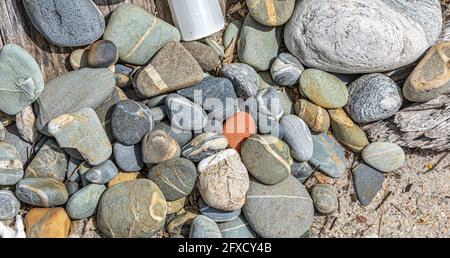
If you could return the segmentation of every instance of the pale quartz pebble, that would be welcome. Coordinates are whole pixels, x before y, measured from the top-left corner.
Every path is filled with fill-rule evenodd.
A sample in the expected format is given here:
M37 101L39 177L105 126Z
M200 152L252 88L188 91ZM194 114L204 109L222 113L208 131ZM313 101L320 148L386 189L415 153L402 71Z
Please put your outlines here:
M24 224L21 215L17 215L16 217L14 229L5 225L1 222L0 223L0 238L26 238L26 234L24 228Z
M16 115L16 125L19 132L23 139L31 143L35 143L38 139L39 135L36 128L36 117L33 111L32 105L28 106L22 111L17 114Z

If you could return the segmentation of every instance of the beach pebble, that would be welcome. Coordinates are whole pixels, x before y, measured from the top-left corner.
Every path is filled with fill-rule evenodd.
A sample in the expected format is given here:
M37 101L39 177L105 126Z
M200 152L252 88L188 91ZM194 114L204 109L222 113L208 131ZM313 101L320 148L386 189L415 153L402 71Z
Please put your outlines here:
M199 210L202 215L206 216L214 221L218 223L221 222L225 222L233 220L237 218L241 213L241 209L239 209L232 211L225 211L221 210L211 207L201 198L199 198L198 202L199 206Z
M81 189L71 196L66 205L66 210L70 218L77 220L84 219L92 216L96 213L98 204L101 197L106 188L104 185L95 184L91 184Z
M182 158L175 158L163 162L151 168L148 174L148 179L152 180L160 189L164 195L165 199L169 201L174 201L184 197L190 194L194 188L197 175L197 170L194 164L190 161L186 159Z
M78 70L82 68L89 67L88 61L88 57L89 49L87 48L83 49L77 49L72 52L69 57L69 61L71 66L73 70Z
M36 155L27 167L25 171L25 178L35 177L48 178L54 179L60 182L64 182L66 178L67 169L68 163L68 155L59 147L54 139L48 139L45 143L37 153Z
M233 211L239 209L244 205L245 199L249 184L249 176L246 167L242 162L238 152L233 149L227 149L201 161L198 166L198 174L199 172L197 187L204 201L210 206L214 208L226 211Z
M315 209L320 213L326 215L331 214L338 210L338 202L337 193L335 189L331 185L327 184L316 184L313 188L311 192L311 198L312 198Z
M26 215L24 219L24 223L26 230L26 234L27 238L67 238L71 225L71 221L64 208L32 208Z
M253 230L260 236L264 238L298 238L304 234L310 227L313 221L314 210L313 203L306 188L294 177L290 176L287 179L276 185L268 186L253 180L250 183L250 188L247 197L247 201L243 209L244 214Z
M195 85L203 79L203 70L192 55L185 49L181 43L175 42L170 42L163 47L151 60L149 64L141 69L136 75L133 82L134 86L140 94L146 97L153 97L161 94L168 93Z
M132 100L125 100L116 104L113 110L112 115L111 122L112 132L115 139L119 142L126 145L134 145L140 142L144 136L152 130L154 125L153 119L149 109L146 105Z
M315 135L314 133L312 136L314 145L313 150L313 157L309 160L310 164L318 168L322 172L329 176L334 178L338 178L345 172L346 166L345 150L338 144L334 138L325 133Z
M253 118L249 113L245 112L238 112L228 119L226 121L223 128L223 135L227 138L229 146L239 151L241 147L241 143L245 141L249 137L256 132L256 125Z
M20 137L20 133L14 123L13 125L8 126L5 136L4 143L7 143L13 146L14 146L18 153L21 161L24 166L25 166L30 162L29 158L32 156L36 149L35 149L31 143L25 140Z
M203 70L203 71L208 72L214 70L220 63L219 55L217 53L214 49L207 45L197 41L192 41L188 42L182 42L183 47L187 49L191 55L192 55Z
M231 221L226 222L218 224L222 237L223 238L255 238L257 237L256 233L252 230L247 221L244 215L242 215L238 217Z
M6 137L6 132L7 132L3 124L0 122L0 141L4 141Z
M314 103L324 108L340 108L345 106L348 102L348 90L346 85L335 76L326 72L320 70L314 69L306 69L302 74L300 78L300 92Z
M204 133L197 136L190 142L182 148L181 153L182 156L196 163L227 148L228 144L228 140L224 135L216 133Z
M65 204L68 199L68 193L64 184L60 182L53 179L47 178L24 178L16 185L16 189L15 194L17 198L26 203L34 206L45 207L59 206Z
M293 86L298 84L301 75L305 69L304 67L297 58L288 53L281 53L273 62L271 68L271 75L274 81L281 86Z
M380 190L381 190L385 177L383 173L372 168L363 163L352 169L354 186L359 202L364 206L369 205Z
M131 181L125 182L116 185L106 190L100 200L97 213L97 226L106 237L117 238L139 238L150 237L160 230L164 223L166 215L167 207L166 201L163 194L156 184L147 179L139 179Z
M25 50L19 46L14 44L5 44L0 50L0 111L1 111L9 115L14 115L22 111L39 97L44 88L44 79L40 68L33 57Z
M68 193L69 197L71 196L79 190L79 186L77 182L69 181L68 180L65 184L66 189Z
M349 85L348 89L349 91L349 101L346 109L353 120L358 123L367 123L382 120L393 116L400 108L402 106L403 98L401 90L393 80L382 74L369 74L361 77Z
M114 75L116 80L116 86L120 88L125 88L131 86L131 74L133 73L134 69L131 67L126 66L121 64L116 64L114 69L115 71Z
M152 15L145 10L135 5L129 4L123 4L113 11L110 17L102 39L113 41L116 46L119 53L120 60L130 64L143 65L149 61L163 46L172 41L178 42L180 39L180 33L175 27ZM172 65L172 62L167 63Z
M22 1L29 18L36 29L49 41L53 44L60 46L71 47L87 45L95 41L102 36L105 28L105 20L100 10L93 1L87 0L60 2L61 1L43 0L38 1L28 0Z
M355 152L359 152L365 147L369 144L368 138L363 130L356 124L355 124L343 109L332 109L328 110L330 117L334 137L342 144L350 149Z
M0 185L6 186L9 185L15 185L18 181L22 179L24 175L23 166L21 159L19 154L14 146L5 142L0 142Z
M303 183L313 174L314 170L309 164L308 162L295 162L295 160L293 164L291 167L291 174L298 180L302 183Z
M101 104L95 110L99 119L103 126L107 134L110 141L110 142L114 142L114 137L112 131L112 127L111 123L112 119L112 114L116 105L117 104L122 101L127 100L128 98L125 94L120 88L116 87L115 88L111 95Z
M115 64L118 60L118 53L117 49L115 45L112 41L106 40L101 40L94 43L90 46L87 58L88 58L88 63L90 67L97 68L107 68Z
M330 121L330 117L326 109L316 105L309 101L304 99L300 99L300 100L296 102L294 106L295 112L308 126L312 131L319 133L323 132L327 132L330 127L331 122Z
M168 117L171 122L171 125L179 129L192 131L201 130L206 125L207 121L207 116L205 111L201 107L201 106L177 94L171 94L166 97L165 103Z
M187 144L188 142L192 140L193 135L191 131L185 130L181 130L177 128L172 127L165 122L157 122L154 128L154 131L159 130L161 130L165 132L177 142L179 146L183 146Z
M112 147L106 134L94 110L87 108L83 108L76 112L62 115L50 121L48 128L50 134L55 137L59 145L64 148L69 148L77 150L88 163L93 166L98 165L106 161L112 155Z
M159 107L154 107L149 109L149 112L151 116L153 121L156 122L162 121L166 119L167 117L166 110L164 106L157 106Z
M286 115L281 119L280 123L283 128L284 132L283 141L287 143L291 149L291 153L292 157L298 161L307 161L312 158L313 152L313 142L312 138L311 133L307 125L302 119L297 116L293 115Z
M142 159L142 149L141 144L132 145L130 146L119 143L115 143L113 146L114 157L117 165L120 169L127 172L140 171L144 165Z
M259 88L260 80L258 75L256 71L250 66L246 64L242 63L235 63L231 64L227 64L222 67L220 71L220 76L228 79L232 82L237 96L246 99L253 96L256 96Z
M282 103L279 95L277 90L273 88L269 88L271 89L264 89L259 91L256 97L256 99L258 107L258 112L274 118L278 122L282 115L283 116L284 111Z
M223 58L225 55L225 50L222 44L219 43L215 40L210 37L204 39L204 43L210 47L216 52L220 59L224 59ZM210 36L214 37L214 35L212 35Z
M20 207L20 203L11 191L7 190L0 190L0 221L5 220L10 220L14 218L19 212Z
M164 105L166 97L169 95L167 94L161 94L163 95L156 96L144 101L143 103L148 107L151 108Z
M224 47L227 48L229 47L235 37L237 39L239 35L240 31L242 27L242 21L240 20L232 20L234 21L230 22L224 32L223 41Z
M144 163L151 164L157 164L170 159L179 157L181 153L180 147L176 141L165 132L161 130L154 130L145 136L142 142L142 159Z
M374 142L365 147L361 154L364 161L370 166L382 172L390 172L398 169L404 165L406 157L405 153L401 147L396 144L388 142Z
M188 201L186 200L189 200L185 197L184 197L174 201L167 201L167 212L168 216L170 214L178 213L184 208Z
M278 138L283 138L285 132L283 127L276 118L267 115L262 113L258 113L258 132L261 134L269 134Z
M107 188L110 188L118 184L125 182L136 180L141 178L145 178L143 174L139 172L119 172L112 180L107 183Z
M189 238L203 238L201 239L210 238L220 238L222 237L220 231L216 222L207 217L202 215L198 215L192 222L191 228L190 231Z
M104 162L103 163L93 167L83 175L85 179L92 183L102 185L107 183L113 179L118 174L118 170L114 163L110 160L108 160Z
M277 0L246 0L247 6L252 17L258 22L267 26L278 26L282 25L288 21L292 14L294 10L296 2L295 0L285 0L281 1Z
M36 125L36 117L33 111L33 109L31 105L24 108L21 112L17 113L15 117L16 119L16 126L18 131L23 139L31 143L33 143L37 142L40 136L39 132L37 132Z
M240 62L248 64L258 71L264 71L269 70L272 62L277 56L281 41L281 27L269 27L261 24L254 20L251 15L247 15L246 19L245 19L239 36L237 49Z
M172 236L182 236L186 237L189 236L190 230L191 225L193 221L198 215L198 212L188 210L186 211L176 215L169 221L168 222L166 226L167 232Z

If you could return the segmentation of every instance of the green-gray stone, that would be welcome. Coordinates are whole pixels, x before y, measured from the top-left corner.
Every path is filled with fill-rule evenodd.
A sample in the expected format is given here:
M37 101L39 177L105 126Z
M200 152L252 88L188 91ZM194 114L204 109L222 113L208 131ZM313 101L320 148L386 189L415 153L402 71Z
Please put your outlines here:
M229 47L235 37L237 38L242 27L242 21L240 20L234 20L228 25L224 33L223 40L224 47L227 48Z
M68 215L73 219L79 220L84 219L90 217L96 213L97 207L102 194L106 190L106 186L94 184L90 184L73 194L66 204L66 210Z
M320 213L323 214L331 214L337 210L338 208L338 202L337 193L333 186L332 186L328 184L316 184L311 192L311 195L315 209Z
M39 66L30 54L19 46L12 44L8 44L0 49L0 111L10 115L14 115L20 112L37 99L44 89L44 82L43 75Z
M209 218L203 215L198 215L193 221L192 223L189 237L192 238L220 238L222 237L219 229L217 223L212 220Z
M390 172L395 170L403 166L405 161L405 154L402 148L396 144L388 142L373 142L363 149L362 153L362 157L365 162L372 167L382 172Z
M255 20L264 25L269 26L278 26L282 25L287 22L292 15L295 7L296 1L294 0L246 0L246 2L249 12Z
M34 206L45 207L59 206L65 204L68 199L68 193L66 188L64 184L60 182L53 179L47 178L24 178L16 185L16 189L15 193L17 198L26 203Z
M20 180L21 180L24 174L22 161L20 156L18 152L14 146L5 142L0 142L0 185L12 185L16 184Z
M223 238L254 238L257 236L256 234L251 228L246 219L244 215L240 215L240 216L231 221L226 222L218 224L222 237Z
M143 65L149 61L164 45L171 41L180 41L180 33L175 27L152 15L140 7L130 4L123 4L116 9L112 14L106 27L103 39L112 41L116 46L118 50L120 59L127 63L139 65Z

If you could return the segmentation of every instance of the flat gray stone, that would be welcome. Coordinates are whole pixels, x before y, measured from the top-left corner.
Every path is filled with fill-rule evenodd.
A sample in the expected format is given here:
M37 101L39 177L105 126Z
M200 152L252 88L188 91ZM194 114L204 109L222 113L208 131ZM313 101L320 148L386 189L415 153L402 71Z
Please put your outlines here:
M220 231L216 222L207 217L202 215L198 215L193 221L191 227L189 238L220 238L222 237Z
M96 166L92 168L83 175L84 178L90 182L95 184L99 184L102 185L107 183L113 179L118 173L119 172L117 168L114 163L110 160L107 160L101 164Z
M211 207L200 197L198 200L199 208L200 213L205 216L206 216L214 221L218 223L230 221L235 219L238 218L241 213L241 209L239 209L232 211L224 211Z
M182 130L172 127L167 124L170 122L157 122L155 126L154 130L162 130L166 132L170 136L180 145L178 146L183 146L187 144L188 142L192 140L193 135L191 131L187 130Z
M258 75L256 71L250 66L246 64L240 63L235 63L229 64L224 65L220 71L220 76L228 79L232 82L237 96L246 99L253 96L256 96L259 88L260 80Z
M396 144L388 142L373 142L364 148L361 154L364 161L370 166L382 172L391 172L403 166L406 158L405 153L401 147Z
M45 207L60 206L66 203L68 199L68 193L66 188L64 184L60 182L53 179L47 178L24 178L16 185L16 189L15 194L17 198L26 203L34 206Z
M181 155L194 162L198 162L227 148L228 144L228 140L224 135L216 133L204 133L197 136L190 142L183 147L181 151Z
M312 135L314 145L313 150L313 155L309 162L312 165L327 175L334 178L338 178L345 172L346 166L345 150L338 144L334 138L325 133L315 135L317 134Z
M298 59L292 55L288 53L281 53L273 62L271 68L271 75L274 81L281 86L294 86L298 84L300 77L302 73L305 69Z
M204 128L207 122L207 116L205 111L197 104L177 94L171 94L166 97L165 103L168 117L171 122L171 125L179 129L184 130L196 131Z
M302 119L297 116L293 115L286 115L288 116L283 116L280 122L284 130L284 135L282 139L290 146L291 152L291 156L298 161L307 161L311 159L313 155L313 151L314 147L313 141L310 130L307 125Z
M0 185L14 185L23 178L24 173L23 169L23 165L21 161L20 156L16 149L13 145L4 142L0 142Z
M66 211L70 218L77 220L84 219L92 216L96 213L98 204L101 197L103 193L106 189L106 186L102 185L95 184L91 184L81 189L71 196L66 205Z
M279 95L277 90L273 88L268 88L270 89L264 89L259 91L256 97L256 99L258 107L258 112L274 118L277 122L280 119L284 112L283 106Z
M68 163L68 155L59 147L54 139L48 139L45 143L37 153L36 155L27 167L25 171L25 178L35 177L50 178L54 179L60 182L64 182L66 175Z
M363 206L369 205L373 199L381 189L385 178L385 176L383 173L372 168L363 163L353 169L353 178L355 190L357 195L358 199Z
M310 166L308 162L295 162L295 160L293 164L291 167L291 174L296 178L302 183L303 183L311 176L314 171L314 169Z
M18 215L20 207L20 203L11 191L7 190L0 190L0 221L5 220L9 220L13 219L17 215Z
M218 224L221 233L223 238L255 238L257 237L256 233L252 230L246 219L244 215L242 215L237 218L231 221L226 222Z
M119 143L115 143L113 146L114 157L117 165L122 171L129 172L134 172L139 171L143 168L144 164L142 160L142 149L141 144L133 145L130 146Z

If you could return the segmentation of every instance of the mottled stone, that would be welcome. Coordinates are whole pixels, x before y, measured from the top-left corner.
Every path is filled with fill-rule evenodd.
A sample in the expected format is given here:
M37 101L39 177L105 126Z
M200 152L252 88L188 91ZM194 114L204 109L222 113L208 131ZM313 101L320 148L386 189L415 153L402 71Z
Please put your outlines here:
M112 131L114 138L118 141L123 144L130 145L134 145L140 142L144 136L152 130L154 124L153 119L148 107L141 103L131 100L125 100L116 104L112 113L111 123Z
M193 135L191 131L186 130L182 130L169 126L168 123L162 122L158 122L155 126L154 131L159 130L161 130L165 132L177 142L179 146L183 146L192 140Z
M19 212L20 207L20 203L11 191L7 190L0 190L0 221L5 220L10 220L15 218L15 217Z
M256 71L250 66L246 64L240 63L234 63L232 64L228 64L224 65L220 71L220 76L228 79L232 82L237 96L246 99L253 96L256 96L259 88L260 79Z
M188 130L192 131L201 130L206 125L207 121L207 116L205 111L201 107L201 106L177 94L171 94L166 97L165 104L168 116L172 126L182 130Z
M60 182L64 182L66 177L68 162L68 156L57 144L55 140L49 138L41 148L25 170L25 178L35 177L48 178L54 179Z
M32 208L26 215L24 221L26 232L27 238L67 238L71 225L71 221L66 212L63 208Z
M237 151L233 149L227 149L203 160L199 163L198 168L199 175L198 178L197 186L204 201L210 206L214 208L226 211L231 211L239 209L244 205L245 200L245 196L248 190L249 182L249 176L247 170L240 157Z
M293 115L287 115L282 118L280 122L282 126L284 131L284 135L282 139L288 144L291 150L291 154L293 158L299 161L307 161L312 158L313 152L313 142L310 130L305 122L297 116Z
M443 94L447 94L450 93L450 69L448 64L450 57L450 41L445 41L437 44L431 48L416 67L404 85L403 90L404 95L408 100L416 102L425 102L436 98Z
M258 107L258 112L274 118L278 122L284 112L283 105L282 105L280 97L277 90L272 88L271 88L269 89L260 90L257 95L256 98L257 103Z
M366 206L370 204L373 199L381 189L385 178L384 174L370 167L363 163L353 169L353 178L355 190L357 195L358 199L362 205Z
M98 206L97 219L98 227L105 236L116 238L140 238L151 237L163 227L166 215L167 207L166 201L163 194L156 184L147 179L138 179L132 181L124 182L116 185L106 190L101 198Z
M0 49L0 111L10 115L15 115L24 109L38 98L44 89L44 82L43 75L39 66L31 55L22 48L14 44L7 44Z
M234 21L230 22L224 32L223 41L224 47L227 48L229 47L232 42L235 38L237 39L240 33L240 31L242 27L242 21L240 20L232 20Z
M335 76L326 72L320 70L314 69L306 69L302 74L300 78L300 89L301 93L317 105L318 105L324 108L340 108L344 106L348 103L348 90L345 84L341 81Z
M153 167L150 170L148 174L148 178L154 182L160 189L167 201L173 201L184 197L190 194L194 188L197 175L197 170L194 164L190 161L186 159L182 158L175 158L170 160L165 161Z
M309 67L314 67L332 72L356 74L357 73L369 73L393 70L407 65L417 60L437 39L442 29L442 17L439 1L433 0L416 1L390 0L369 1L361 0L342 1L312 0L306 0L298 3L292 16L285 29L284 41L290 52L299 58L302 63Z
M130 64L143 65L149 61L158 51L168 43L172 41L180 41L180 33L176 28L135 5L129 4L123 4L112 13L102 39L113 41L118 50L120 60Z
M181 152L183 157L185 157L194 162L199 162L204 159L217 153L227 148L228 144L228 140L224 135L216 133L204 133L195 137L193 140L183 147Z
M134 69L131 67L126 66L121 64L116 64L115 67L115 72L116 86L120 88L125 88L131 86L131 80L130 76L131 76Z
M294 114L294 107L293 102L291 98L288 94L286 90L286 88L278 88L277 90L280 97L281 102L283 106L284 111L282 112L286 115L290 114Z
M19 154L14 146L5 142L0 142L0 185L13 185L23 178L24 173L23 169L23 165Z
M68 199L68 193L64 184L60 182L53 179L47 178L24 178L16 185L16 189L15 193L18 199L26 203L34 206L45 207L59 206L65 204Z
M283 1L275 0L246 0L247 6L252 17L258 22L267 26L278 26L282 25L288 21L292 14L294 10L296 2L295 0L281 0Z
M350 149L355 152L359 152L365 147L369 144L368 138L363 130L356 124L350 118L343 109L332 109L328 110L330 117L334 137L342 144Z
M334 138L325 133L315 135L314 133L312 136L314 145L312 158L309 160L310 164L317 168L324 173L329 176L334 178L338 178L345 172L346 166L345 150L338 144Z
M84 68L57 77L46 83L44 90L36 102L36 109L38 116L36 126L38 130L42 131L49 121L61 115L77 111L82 108L88 107L94 109L101 105L111 95L115 88L115 80L113 75L110 70L104 68L98 69Z
M300 100L296 102L294 106L295 112L308 126L312 131L320 133L321 132L327 132L331 124L329 115L327 111L321 107L314 104L304 99L300 99Z
M283 138L285 132L283 127L276 118L267 115L262 113L258 113L258 132L261 134L269 134L278 138Z
M143 168L142 153L142 149L141 144L132 145L130 146L119 143L115 143L113 146L114 157L117 165L121 170L128 172L139 171Z
M298 238L304 234L312 225L314 212L313 203L306 188L297 180L290 175L287 179L276 185L268 186L253 180L251 181L246 203L243 209L244 214L253 230L260 236L264 238Z
M5 137L4 142L9 144L15 147L20 156L20 159L24 165L28 164L29 160L29 157L31 157L35 151L35 148L33 148L32 144L26 141L20 137L20 133L18 131L17 127L13 124L7 128Z
M112 41L106 40L100 40L91 45L87 57L89 66L95 68L107 68L115 64L118 60L118 53L117 49L115 45Z
M315 209L320 213L326 215L331 214L338 210L338 202L337 193L335 189L331 185L327 184L316 184L313 188L311 192L311 198L312 198Z
M214 70L220 63L220 61L219 56L215 50L207 45L197 41L191 41L189 42L182 42L182 44L189 52L192 55L203 70L203 71L208 72Z
M242 143L249 137L256 132L256 125L254 120L250 114L246 112L236 112L233 116L226 120L223 129L223 135L227 138L229 146L239 151Z
M149 112L154 122L158 122L166 119L167 117L166 110L164 106L160 106L158 107L154 107L149 109Z
M233 220L237 218L241 213L241 209L239 209L232 211L225 211L221 210L211 207L201 198L199 198L198 202L199 206L199 210L201 214L209 218L218 223L221 222L225 222Z
M349 101L346 109L353 120L358 123L367 123L385 119L394 115L400 108L402 106L403 98L401 90L393 80L382 74L369 74L361 77L348 86L349 95Z
M79 190L79 186L77 182L69 181L68 180L65 184L66 189L68 193L69 197L71 196Z
M168 216L170 214L179 213L184 207L188 202L188 199L185 197L184 197L174 201L167 201L167 212Z
M291 167L291 174L298 180L302 183L303 183L313 174L314 170L309 164L308 162L294 162L292 166Z
M271 75L274 81L278 84L282 86L293 86L298 84L301 75L305 69L304 67L297 58L288 53L281 53L277 57L272 64L271 69Z
M277 56L281 41L281 27L268 27L257 22L248 14L242 26L238 42L238 56L240 61L251 66L258 71L264 71L269 70L272 62Z
M94 110L87 108L83 108L76 112L62 115L50 121L48 128L50 134L55 137L59 145L64 148L76 149L89 164L94 166L102 163L110 157L112 153L112 147L104 130Z
M388 142L373 142L366 147L362 152L361 156L366 163L372 167L382 172L390 172L398 169L404 165L406 157L405 158L405 153L401 147L396 144Z
M37 131L36 126L36 117L34 113L31 105L26 107L22 111L16 114L16 124L18 131L23 139L31 143L35 143L39 139L40 135Z
M85 179L92 183L102 185L107 183L113 179L118 173L118 170L114 163L110 160L108 160L92 168L87 172L83 175Z
M145 136L142 142L142 158L144 163L151 164L157 164L170 159L179 157L181 153L180 147L176 141L165 132L161 130L155 130Z
M168 232L171 236L181 235L185 236L189 236L190 231L190 227L192 223L192 222L198 215L198 213L194 211L189 211L188 209L188 211L178 214L172 219L170 221L167 225L166 228Z
M246 217L242 215L233 220L218 224L222 237L223 238L255 238L257 237L256 233L252 230L247 221L245 218Z
M110 142L114 142L114 137L112 131L112 124L111 126L112 115L115 105L120 102L128 99L128 98L125 94L120 88L116 87L115 88L115 89L111 95L99 106L95 109L97 115L101 122L107 134L110 141Z
M192 222L192 223L190 231L189 238L220 238L222 237L220 231L216 222L207 217L202 215L198 215Z
M70 218L78 220L83 219L90 217L96 213L97 207L101 196L106 189L105 185L91 184L78 191L73 195L71 197L68 201L66 205L66 210Z
M142 178L146 178L139 172L119 172L117 176L112 179L112 180L108 182L107 187L110 188L114 186L115 185L125 182L136 180Z
M88 61L88 57L89 49L85 48L86 49L77 49L72 52L69 57L69 61L73 70L76 70L87 67L89 66Z
M251 175L259 181L268 185L274 185L279 183L288 178L291 172L291 166L293 162L288 145L276 137L269 135L257 135L255 134L246 140L242 147L241 153L243 162Z
M133 84L140 94L146 97L153 97L165 93L169 93L174 91L192 86L199 82L203 79L203 70L191 54L185 49L181 43L175 42L170 42L163 47L152 59L149 64L137 73L134 79Z

